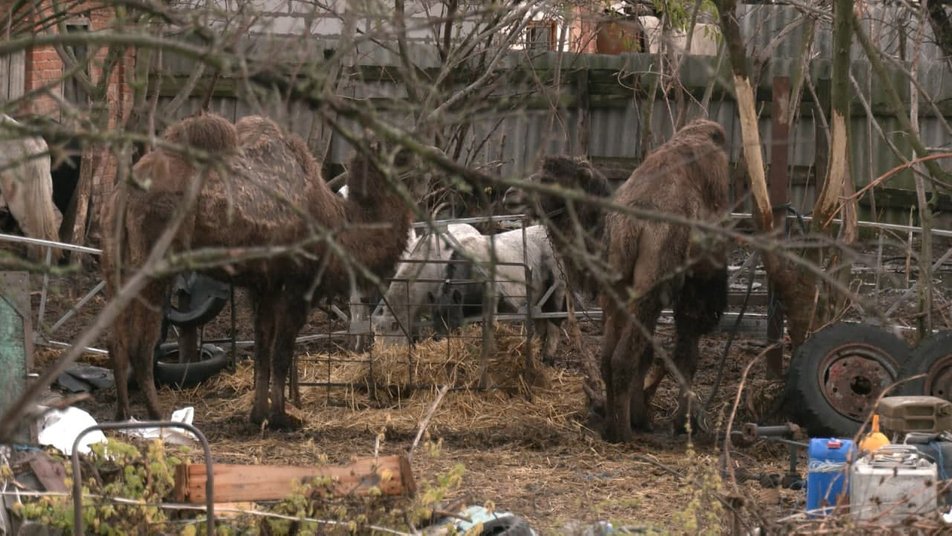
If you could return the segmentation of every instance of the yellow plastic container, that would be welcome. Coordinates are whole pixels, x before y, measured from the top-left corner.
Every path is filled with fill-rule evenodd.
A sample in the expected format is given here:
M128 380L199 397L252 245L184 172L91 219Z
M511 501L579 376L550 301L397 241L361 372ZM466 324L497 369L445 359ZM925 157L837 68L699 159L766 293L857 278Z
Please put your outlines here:
M879 423L879 415L873 413L870 433L869 433L859 441L859 448L861 451L869 453L874 452L886 445L890 444L890 442L886 435L880 432Z

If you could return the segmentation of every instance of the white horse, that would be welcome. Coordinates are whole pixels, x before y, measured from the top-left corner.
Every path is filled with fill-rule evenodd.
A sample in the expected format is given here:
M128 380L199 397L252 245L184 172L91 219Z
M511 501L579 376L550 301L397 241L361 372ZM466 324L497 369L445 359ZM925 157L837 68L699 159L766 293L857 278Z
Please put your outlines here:
M419 328L419 320L429 308L431 296L436 294L443 278L446 264L454 250L453 245L468 236L480 236L479 231L469 224L450 224L439 232L431 232L418 239L398 265L393 279L382 301L373 312L372 322L375 344L402 343L408 345Z
M441 334L460 327L468 316L482 317L483 306L489 306L493 312L528 314L564 312L565 284L563 275L544 226L536 225L493 235L466 236L459 240L460 250L451 256L451 262L445 265L444 280L434 298L434 329ZM544 362L551 362L557 349L560 336L557 323L549 319L533 320L534 331L543 339L542 356Z

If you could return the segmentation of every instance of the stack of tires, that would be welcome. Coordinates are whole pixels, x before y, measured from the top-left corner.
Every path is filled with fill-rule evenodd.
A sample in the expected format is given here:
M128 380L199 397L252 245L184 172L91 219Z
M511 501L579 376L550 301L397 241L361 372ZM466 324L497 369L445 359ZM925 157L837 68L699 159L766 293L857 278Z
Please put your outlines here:
M911 349L902 339L882 328L863 324L836 323L818 331L800 346L794 354L787 377L786 396L788 414L808 430L811 436L849 437L859 431L870 410L884 391L901 379L906 379L885 395L931 395L952 401L952 331L938 333L922 341L915 349Z
M230 288L227 284L194 272L177 275L173 288L173 293L188 296L181 303L187 303L188 307L178 307L170 303L166 310L163 329L163 341L170 325L182 328L198 329L216 317L228 301L230 294ZM223 349L211 344L201 344L198 351L198 360L193 362L181 362L179 358L181 353L178 342L161 342L156 348L154 362L154 378L157 386L167 385L176 388L186 388L194 386L210 378L231 364L231 359Z

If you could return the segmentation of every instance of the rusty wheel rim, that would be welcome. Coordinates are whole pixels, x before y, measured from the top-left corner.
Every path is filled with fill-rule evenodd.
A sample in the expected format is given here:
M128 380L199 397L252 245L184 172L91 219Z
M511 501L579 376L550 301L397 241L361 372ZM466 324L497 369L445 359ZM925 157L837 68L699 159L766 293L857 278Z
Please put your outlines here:
M822 393L828 404L837 412L853 420L860 421L864 419L868 409L884 389L894 381L895 373L886 366L891 358L875 347L862 344L851 343L832 350L823 360L818 370L818 378Z
M934 361L927 373L924 383L924 394L939 397L948 400L952 400L952 354L947 354Z

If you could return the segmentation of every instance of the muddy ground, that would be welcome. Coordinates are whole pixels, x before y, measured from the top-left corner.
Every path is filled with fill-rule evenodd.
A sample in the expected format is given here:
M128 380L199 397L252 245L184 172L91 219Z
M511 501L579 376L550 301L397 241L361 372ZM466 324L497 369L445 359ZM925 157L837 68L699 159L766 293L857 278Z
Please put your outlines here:
M757 477L785 474L788 458L786 447L764 442L731 450L737 484L716 481L723 467L724 430L736 398L738 405L733 427L746 422L781 423L783 384L766 379L762 358L751 367L746 382L740 382L743 371L767 346L760 334L738 334L725 360L722 386L705 410L715 433L702 437L673 436L668 429L676 406L676 385L667 379L654 400L655 430L626 445L609 445L587 428L579 350L563 338L556 364L545 371L549 386L533 388L531 401L524 395L501 390L449 392L428 423L422 444L413 449L412 467L419 486L429 486L459 463L466 469L460 487L452 490L446 501L467 504L487 504L519 514L544 535L603 521L639 529L695 532L707 527L717 532L730 526L725 497L743 497L747 520L752 511L772 520L795 514L803 505L803 492L762 486ZM305 419L304 429L290 433L263 431L246 423L251 403L252 378L249 348L239 350L239 366L202 386L181 392L163 388L160 395L167 410L193 404L196 424L210 438L215 462L306 465L322 463L346 463L355 457L409 452L422 420L436 398L436 388L422 388L384 404L370 399L364 389L302 387L302 407L291 410ZM52 278L44 318L47 329L99 281L97 271L75 273ZM703 340L696 386L703 401L709 398L729 334L720 332ZM342 354L345 339L298 346L303 380L323 382L329 378L324 357ZM54 340L71 341L87 326L105 303L100 293L49 337ZM102 421L111 419L116 393L107 389L78 404ZM328 333L345 328L343 323L316 309L302 334ZM251 339L250 306L240 290L236 299L237 339ZM230 318L227 309L205 329L206 340L229 336ZM583 351L593 352L598 344L598 325L582 321ZM41 370L59 355L60 350L40 346L36 354L36 367ZM33 285L34 312L39 307L42 279L35 275ZM81 361L108 366L103 355L87 353ZM666 323L658 333L670 349L672 330ZM144 418L144 404L134 395L133 414ZM803 451L798 469L804 473Z

